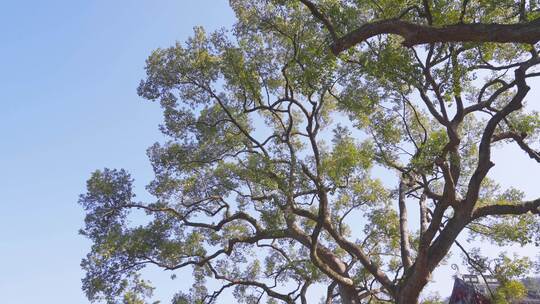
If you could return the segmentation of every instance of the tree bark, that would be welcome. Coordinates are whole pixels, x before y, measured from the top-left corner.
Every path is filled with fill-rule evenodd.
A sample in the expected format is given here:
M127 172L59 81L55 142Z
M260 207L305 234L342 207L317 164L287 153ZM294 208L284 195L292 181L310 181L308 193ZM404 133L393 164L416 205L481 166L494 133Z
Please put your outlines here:
M428 282L431 275L431 272L424 267L418 267L418 271L414 271L416 264L411 269L413 272L406 278L406 282L400 287L398 292L395 298L395 303L400 304L418 304L420 294L424 287Z
M409 241L408 222L408 215L406 205L406 193L407 187L404 180L405 176L401 176L399 184L399 195L398 199L399 209L400 245L402 262L405 271L410 268L412 264L411 251L411 246Z
M471 24L453 24L440 27L421 25L408 22L396 19L388 19L364 24L355 30L334 41L331 47L333 53L337 55L343 51L348 49L355 45L372 37L383 34L393 34L398 35L404 38L403 46L412 46L421 44L443 42L487 42L510 43L521 43L534 44L540 40L540 19L525 23L515 24L483 24L479 23Z
M347 286L343 285L339 285L339 292L340 298L343 304L359 304L361 303L361 299L358 294L354 287Z
M331 46L332 51L336 56L343 51L348 49L359 43L377 35L386 34L395 34L404 38L403 45L410 47L416 45L429 43L452 42L486 42L509 43L522 43L533 44L540 41L540 18L529 22L524 22L525 18L521 16L520 23L513 24L479 23L466 24L461 22L460 23L441 26L432 26L430 14L428 14L428 25L421 24L417 24L395 18L387 19L363 24L356 29L348 33L341 37L339 37L330 19L322 13L312 1L308 0L299 0L308 8L314 17L321 21L332 37L333 42Z
M419 294L416 294L416 295L409 292L401 294L400 294L395 303L398 304L418 304L419 302Z

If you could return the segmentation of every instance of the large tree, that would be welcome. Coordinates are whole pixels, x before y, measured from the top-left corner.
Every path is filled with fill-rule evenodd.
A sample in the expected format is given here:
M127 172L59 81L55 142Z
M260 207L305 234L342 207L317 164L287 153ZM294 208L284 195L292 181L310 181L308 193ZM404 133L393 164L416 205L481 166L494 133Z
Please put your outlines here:
M523 106L539 59L536 47L539 13L533 1L390 1L330 0L310 1L230 0L238 20L233 30L207 33L199 27L186 43L154 51L147 61L147 75L138 88L139 95L160 103L165 117L161 129L169 141L155 144L147 150L156 178L147 187L156 201L144 202L135 201L130 174L123 170L105 169L93 173L80 200L87 213L83 234L94 242L91 251L81 264L87 273L82 285L91 301L138 303L151 289L138 272L148 264L171 271L189 267L193 269L194 287L175 296L174 303L214 303L230 287L240 303L307 303L309 291L325 287L326 303L349 303L376 302L416 303L435 268L443 261L462 232L472 239L524 244L539 243L539 200L524 201L525 194L515 189L503 189L487 176L494 165L491 152L495 146L516 145L530 158L540 163L540 154L533 145L540 131L540 117Z

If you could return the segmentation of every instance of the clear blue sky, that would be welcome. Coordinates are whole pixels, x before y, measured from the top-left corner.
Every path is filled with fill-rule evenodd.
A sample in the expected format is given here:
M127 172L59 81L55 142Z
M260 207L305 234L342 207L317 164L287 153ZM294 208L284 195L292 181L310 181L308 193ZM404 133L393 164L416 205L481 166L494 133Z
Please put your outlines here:
M83 211L76 202L91 171L105 167L127 168L136 178L140 191L151 178L151 168L145 154L146 148L161 138L157 128L162 116L157 105L140 99L136 94L136 87L144 75L145 59L154 48L171 46L177 40L184 41L192 32L193 25L202 25L211 29L232 24L234 18L226 0L96 0L88 1L54 0L42 1L6 0L0 2L0 287L0 303L50 303L60 304L88 303L80 288L82 273L78 264L88 250L89 242L77 234L83 223Z
M88 250L89 242L76 233L83 223L83 212L76 202L91 171L105 167L126 168L136 179L140 198L145 185L153 177L145 152L147 147L161 138L157 127L161 119L158 105L141 100L136 94L136 88L143 75L144 61L154 48L171 46L176 40L183 41L191 34L193 25L202 25L209 29L232 25L233 17L226 0L99 0L85 1L51 0L45 1L3 0L0 7L0 164L0 302L5 303L88 303L80 288L80 280L83 275L78 263ZM514 162L496 166L496 174L509 186L516 178L524 180L524 189L540 195L534 180L520 170L534 164L523 157ZM182 282L158 279L158 296L169 296ZM433 289L446 296L450 286L448 270L442 273L440 284Z

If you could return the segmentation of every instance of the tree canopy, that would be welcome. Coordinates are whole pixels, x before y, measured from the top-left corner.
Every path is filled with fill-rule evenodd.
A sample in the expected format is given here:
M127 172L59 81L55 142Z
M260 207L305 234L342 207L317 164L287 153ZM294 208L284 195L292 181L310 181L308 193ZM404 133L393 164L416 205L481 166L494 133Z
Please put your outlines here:
M164 122L160 127L169 140L152 145L147 152L156 176L146 189L156 198L151 202L136 201L130 174L120 169L104 169L93 172L79 201L87 213L82 233L94 243L82 266L86 272L82 287L91 301L143 303L153 289L140 276L140 270L149 265L172 271L188 267L193 268L194 287L179 292L172 303L219 303L219 296L230 288L239 303L307 303L310 290L325 288L325 303L377 303L381 302L416 303L435 268L444 260L459 235L467 232L472 242L485 240L500 244L540 244L540 199L528 201L520 190L503 188L487 175L493 166L492 151L496 146L517 145L525 155L540 163L540 154L535 148L540 128L539 114L524 107L531 78L537 76L540 13L535 2L475 0L466 1L254 0L230 0L238 21L232 29L209 33L198 27L186 42L152 52L146 63L146 78L139 84L138 95L162 105ZM468 262L478 267L482 252L468 255Z

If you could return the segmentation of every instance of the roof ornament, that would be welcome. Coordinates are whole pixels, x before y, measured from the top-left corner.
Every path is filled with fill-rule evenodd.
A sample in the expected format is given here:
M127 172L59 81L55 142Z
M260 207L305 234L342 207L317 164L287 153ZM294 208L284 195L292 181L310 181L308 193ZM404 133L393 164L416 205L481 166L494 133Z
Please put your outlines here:
M454 277L460 278L461 277L462 277L461 273L459 269L459 266L456 264L452 264L451 267L455 272Z

